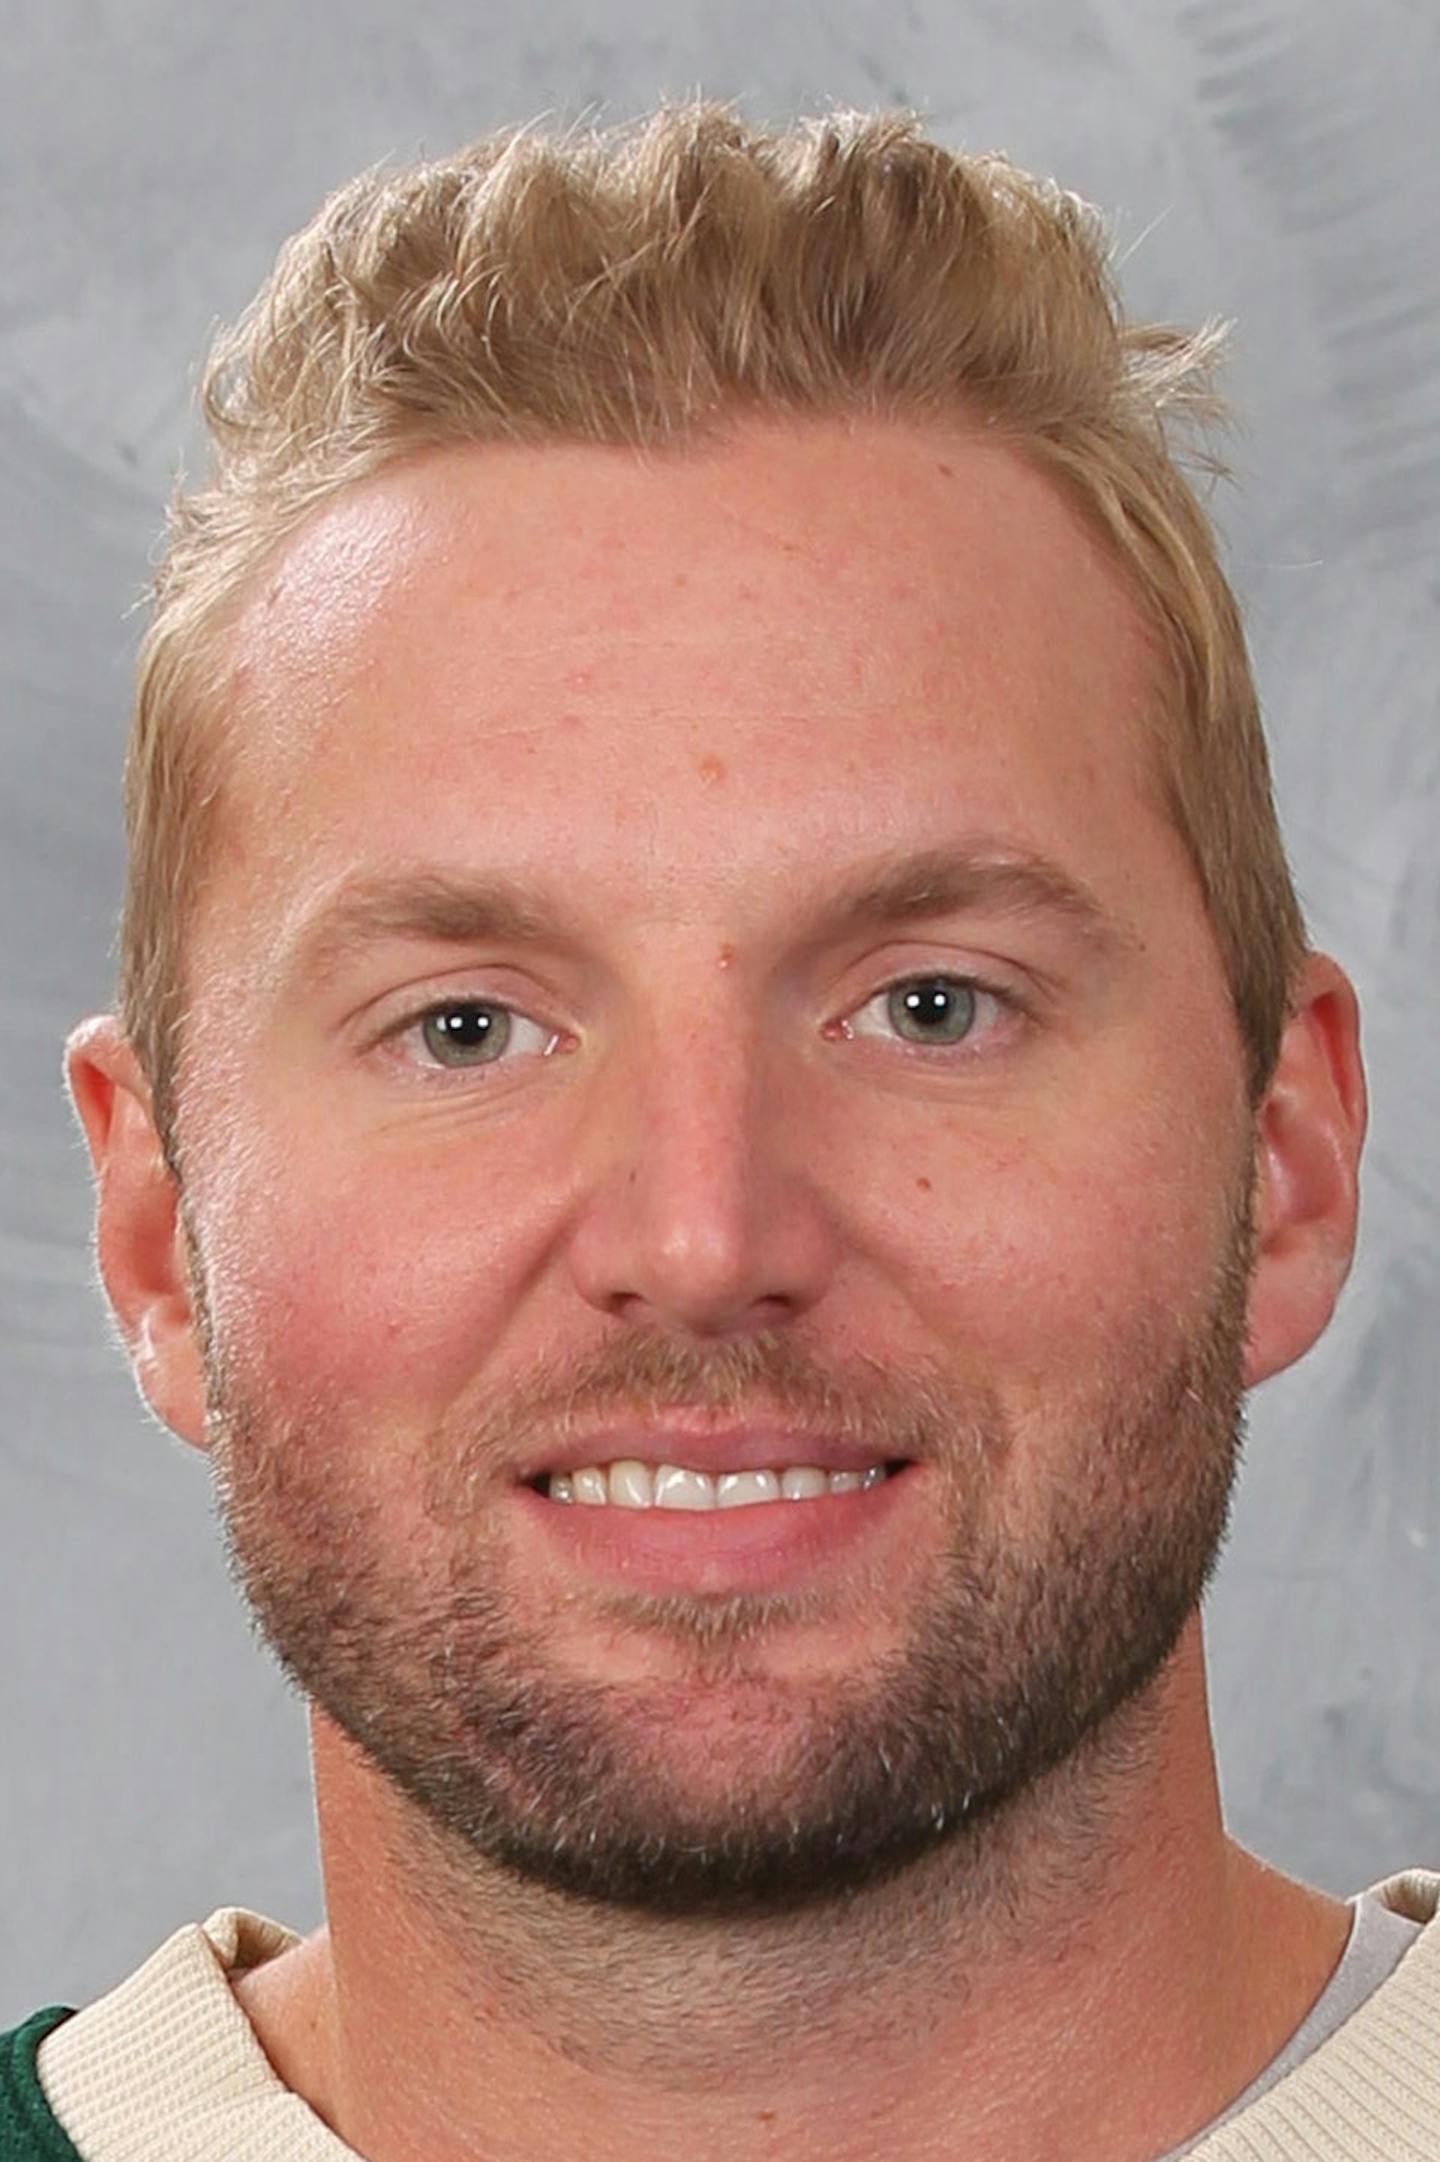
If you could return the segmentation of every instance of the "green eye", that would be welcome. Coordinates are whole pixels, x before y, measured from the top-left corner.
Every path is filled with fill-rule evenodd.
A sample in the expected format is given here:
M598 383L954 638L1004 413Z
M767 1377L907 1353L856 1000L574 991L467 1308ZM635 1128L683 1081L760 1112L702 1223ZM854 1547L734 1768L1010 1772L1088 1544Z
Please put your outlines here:
M506 1007L469 1000L459 1000L433 1008L422 1017L421 1034L426 1050L437 1064L450 1067L472 1066L492 1062L504 1052L511 1034L511 1015Z
M962 1041L974 1027L977 1009L976 989L959 979L947 977L913 979L892 987L887 996L887 1018L900 1035L911 1042L948 1044Z

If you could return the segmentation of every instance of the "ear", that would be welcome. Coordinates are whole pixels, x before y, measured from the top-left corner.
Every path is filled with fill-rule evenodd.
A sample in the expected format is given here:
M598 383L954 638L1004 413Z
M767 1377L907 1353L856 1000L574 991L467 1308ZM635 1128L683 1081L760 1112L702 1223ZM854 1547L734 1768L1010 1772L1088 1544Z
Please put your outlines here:
M129 1041L115 1016L105 1015L80 1024L66 1043L66 1079L90 1151L96 1182L96 1251L100 1273L142 1394L156 1416L179 1437L199 1448L205 1445L205 1394L203 1366L193 1314L178 1184L165 1159L153 1116L150 1090Z
M1358 1004L1352 984L1335 961L1322 954L1309 954L1304 965L1272 1080L1257 1116L1256 1256L1250 1295L1246 1371L1247 1388L1286 1368L1306 1352L1326 1328L1350 1268L1356 1236L1359 1162L1367 1118L1366 1091L1359 1042Z

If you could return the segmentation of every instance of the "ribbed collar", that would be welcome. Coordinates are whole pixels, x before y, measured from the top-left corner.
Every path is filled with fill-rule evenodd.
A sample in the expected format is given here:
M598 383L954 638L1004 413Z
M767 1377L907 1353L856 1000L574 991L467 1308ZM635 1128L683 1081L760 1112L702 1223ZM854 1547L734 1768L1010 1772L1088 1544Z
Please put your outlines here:
M138 1970L111 1992L66 2020L42 2043L37 2063L47 2099L87 2162L358 2162L358 2158L274 2072L229 1984L231 1973L263 1964L302 1941L293 1930L244 1908L226 1907L175 1932ZM1191 2149L1187 2162L1420 2162L1440 2153L1440 1931L1426 1927L1393 1973L1335 2034L1253 2105ZM1440 1875L1416 1870L1390 1877L1373 1894L1396 1913L1428 1925L1440 1904Z

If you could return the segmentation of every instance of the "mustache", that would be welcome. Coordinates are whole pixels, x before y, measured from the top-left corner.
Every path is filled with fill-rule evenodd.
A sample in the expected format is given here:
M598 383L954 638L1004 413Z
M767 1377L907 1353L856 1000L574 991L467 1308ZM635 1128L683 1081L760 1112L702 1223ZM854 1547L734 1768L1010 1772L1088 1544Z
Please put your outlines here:
M776 1423L823 1431L883 1456L928 1461L954 1451L959 1437L991 1447L1006 1436L1003 1414L991 1388L976 1377L957 1377L955 1367L912 1360L901 1373L870 1354L855 1354L839 1366L814 1360L794 1339L777 1332L758 1332L748 1337L708 1342L638 1332L556 1356L508 1385L493 1380L454 1404L435 1438L435 1466L451 1493L495 1480L498 1467L513 1464L601 1422L630 1422L667 1413L701 1411L744 1424Z

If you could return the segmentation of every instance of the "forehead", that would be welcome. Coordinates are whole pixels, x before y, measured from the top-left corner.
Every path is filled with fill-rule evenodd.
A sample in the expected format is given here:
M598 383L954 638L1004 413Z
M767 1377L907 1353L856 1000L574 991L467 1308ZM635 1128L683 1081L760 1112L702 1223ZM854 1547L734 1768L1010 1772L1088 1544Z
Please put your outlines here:
M663 802L723 802L727 849L742 826L761 855L782 860L857 823L897 842L936 811L936 786L985 796L953 804L954 823L997 822L1051 848L1083 793L1102 787L1131 809L1148 790L1147 722L1156 693L1153 649L1118 570L1061 491L1008 447L954 428L815 421L747 426L719 445L650 455L593 446L455 448L429 452L339 496L311 520L256 582L232 634L227 704L231 733L221 835L232 856L277 888L301 889L343 875L352 856L457 857L493 841L537 848L560 837L577 871L594 835L610 850L618 832L659 833Z

